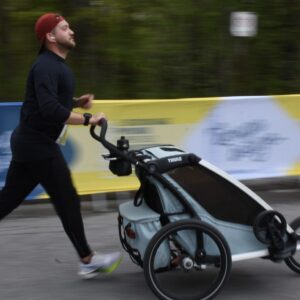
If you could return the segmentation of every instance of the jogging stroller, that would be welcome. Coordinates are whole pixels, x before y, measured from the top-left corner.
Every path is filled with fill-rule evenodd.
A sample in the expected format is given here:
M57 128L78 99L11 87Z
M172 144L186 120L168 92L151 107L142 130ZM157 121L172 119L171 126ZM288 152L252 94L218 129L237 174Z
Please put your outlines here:
M120 205L118 218L120 239L122 245L134 262L143 268L146 281L158 299L168 300L172 299L187 300L212 299L221 291L229 276L232 262L254 258L266 258L276 262L284 261L291 270L300 274L300 216L288 226L282 214L274 210L256 194L236 179L192 153L187 153L171 145L162 145L129 151L129 142L122 136L115 146L106 140L107 122L102 120L100 135L95 134L95 126L91 126L90 132L93 138L100 142L110 153L103 157L109 161L109 169L117 176L129 176L132 172L132 165L141 184L133 200Z

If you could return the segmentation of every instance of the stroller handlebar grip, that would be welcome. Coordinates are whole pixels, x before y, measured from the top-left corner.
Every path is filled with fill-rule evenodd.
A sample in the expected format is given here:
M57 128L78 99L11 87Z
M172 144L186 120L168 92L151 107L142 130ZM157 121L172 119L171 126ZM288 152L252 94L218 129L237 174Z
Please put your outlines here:
M101 127L100 135L99 136L95 133L96 125L91 125L90 129L90 133L93 138L101 142L102 144L103 140L105 143L106 139L105 138L107 130L107 120L104 118L102 118L99 122L99 124Z

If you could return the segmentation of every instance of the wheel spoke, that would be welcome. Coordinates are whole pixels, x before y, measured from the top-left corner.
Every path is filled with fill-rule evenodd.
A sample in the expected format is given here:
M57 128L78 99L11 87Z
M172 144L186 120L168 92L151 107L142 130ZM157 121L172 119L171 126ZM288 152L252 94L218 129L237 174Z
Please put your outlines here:
M225 240L219 232L212 227L199 221L190 221L180 221L169 224L163 228L152 239L146 251L144 262L145 275L148 283L155 294L161 299L179 299L192 300L209 299L216 295L222 288L228 276L231 266L231 257L229 248ZM162 258L167 250L169 253L170 261L163 261ZM200 241L196 238L201 236ZM197 259L197 252L200 256ZM204 241L202 245L201 241Z

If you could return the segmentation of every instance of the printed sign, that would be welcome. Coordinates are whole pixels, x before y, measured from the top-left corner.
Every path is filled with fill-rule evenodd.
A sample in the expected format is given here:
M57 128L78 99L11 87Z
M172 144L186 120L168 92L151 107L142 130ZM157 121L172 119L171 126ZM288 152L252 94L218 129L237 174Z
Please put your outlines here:
M256 35L257 33L257 16L255 13L251 12L233 12L231 13L230 24L230 29L231 35L239 37L252 37Z

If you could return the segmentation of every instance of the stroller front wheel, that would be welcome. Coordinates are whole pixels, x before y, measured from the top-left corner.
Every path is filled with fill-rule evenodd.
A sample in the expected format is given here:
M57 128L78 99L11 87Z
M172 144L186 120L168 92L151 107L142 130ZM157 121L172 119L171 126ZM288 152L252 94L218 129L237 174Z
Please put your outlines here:
M295 272L300 274L300 251L296 251L293 255L285 259L285 262L289 268ZM291 222L290 226L294 231L298 239L298 243L300 243L300 217L297 218Z
M157 232L151 240L146 250L144 258L144 272L147 283L157 297L162 300L181 299L189 300L212 299L221 291L229 275L231 268L231 254L230 249L225 239L221 233L211 225L196 219L188 219L170 223Z

